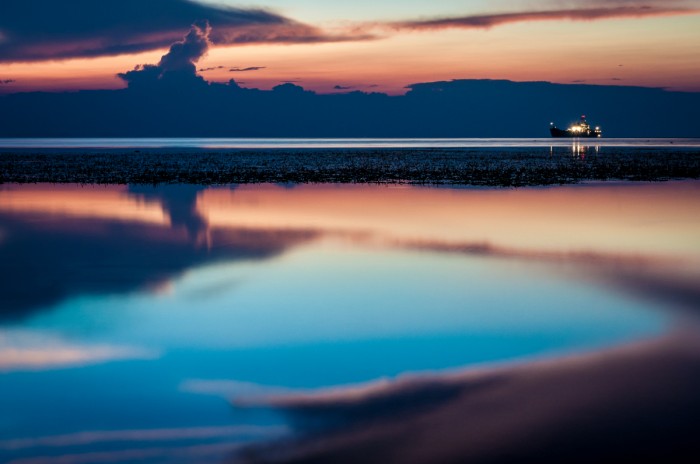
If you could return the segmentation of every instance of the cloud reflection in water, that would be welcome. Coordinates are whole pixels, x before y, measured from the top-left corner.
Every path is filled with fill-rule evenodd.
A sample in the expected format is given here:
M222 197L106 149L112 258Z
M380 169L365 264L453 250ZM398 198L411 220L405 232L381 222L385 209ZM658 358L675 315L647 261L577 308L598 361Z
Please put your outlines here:
M577 431L600 442L643 413L651 417L681 417L661 436L682 447L687 430L683 415L698 411L688 392L697 387L694 331L645 342L630 350L474 371L474 364L566 353L654 336L672 324L649 308L682 307L692 315L699 307L700 227L697 181L664 184L592 185L545 189L495 190L365 186L240 186L234 189L185 186L140 187L4 186L0 191L0 369L11 374L4 385L8 422L40 415L62 423L61 407L73 410L74 430L96 430L95 417L136 421L120 431L174 430L153 422L160 417L195 418L203 422L182 424L186 431L221 421L240 421L244 408L259 421L255 406L285 413L303 434L319 423L341 425L315 441L235 454L234 458L268 461L365 460L371 442L382 459L421 462L465 456L498 458L489 442L542 451L547 443L575 443ZM168 449L100 451L87 444L73 460L170 460L184 442L175 439ZM49 378L84 395L74 404L58 390L14 408L12 398L28 401L19 385L34 385L28 374ZM120 379L128 393L80 390L110 376ZM647 437L655 422L649 419L628 436ZM141 405L143 414L124 418L127 400ZM69 436L39 429L31 434L40 437ZM27 455L46 444L24 442ZM235 398L239 407L230 409L219 397ZM67 404L42 412L53 398ZM148 360L148 369L129 364L128 360ZM229 443L212 452L221 456L233 449ZM420 438L415 431L425 429L435 434ZM613 409L607 398L625 400ZM437 448L428 442L440 439L446 446ZM129 438L108 430L109 437ZM484 438L465 441L463 434Z
M140 359L144 360L155 359L159 356L158 352L151 350L129 347L102 345L89 345L73 343L62 338L48 333L0 329L0 373L16 371L36 371L57 368L74 367L118 360Z

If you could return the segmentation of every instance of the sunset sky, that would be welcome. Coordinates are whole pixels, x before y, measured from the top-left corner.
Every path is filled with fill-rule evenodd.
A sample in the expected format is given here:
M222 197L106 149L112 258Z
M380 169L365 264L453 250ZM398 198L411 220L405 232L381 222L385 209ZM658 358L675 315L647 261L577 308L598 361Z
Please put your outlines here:
M212 24L209 53L197 63L200 75L211 81L225 82L233 78L243 86L268 89L287 80L321 93L357 90L403 94L407 84L440 80L481 78L661 87L700 92L700 0L452 0L430 1L408 0L356 0L348 3L323 0L223 0L197 4L183 0L133 0L26 0L0 3L0 93L34 90L61 90L115 88L126 86L116 75L140 64L157 63L170 44L185 35L192 23L205 20Z

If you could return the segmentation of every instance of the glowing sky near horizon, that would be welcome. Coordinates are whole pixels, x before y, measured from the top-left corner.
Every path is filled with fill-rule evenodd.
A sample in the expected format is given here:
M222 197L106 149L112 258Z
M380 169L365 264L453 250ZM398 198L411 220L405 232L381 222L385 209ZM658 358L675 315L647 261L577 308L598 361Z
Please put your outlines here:
M564 19L541 21L532 20L502 24L487 28L460 28L380 31L376 39L312 44L263 43L213 47L197 66L201 68L223 68L200 72L207 80L225 82L233 78L243 86L268 89L287 80L322 93L347 90L380 91L395 94L405 93L405 86L412 83L456 79L482 78L659 87L700 92L700 14L690 14L575 21ZM316 0L218 0L207 4L267 9L288 18L332 32L347 31L367 24L452 17L598 5L660 5L664 2L639 2L631 0L608 2L547 1L543 0L518 1L448 0L439 2L374 0L357 0L351 3ZM0 93L30 90L67 90L123 87L124 83L115 75L139 64L157 63L166 49L124 55L14 63L0 61L0 80L14 81L0 85ZM700 1L672 2L687 8L700 8ZM263 67L256 71L228 72L232 67Z

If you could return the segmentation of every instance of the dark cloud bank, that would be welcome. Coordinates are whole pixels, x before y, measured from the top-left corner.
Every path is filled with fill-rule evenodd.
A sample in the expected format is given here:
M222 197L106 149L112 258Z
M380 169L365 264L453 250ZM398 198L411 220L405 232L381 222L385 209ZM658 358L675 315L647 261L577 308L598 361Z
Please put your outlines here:
M680 5L672 0L663 3L655 2L659 5L635 5L636 1L608 1L604 5L596 6L594 2L588 2L585 8L556 9L525 11L494 14L457 16L433 19L396 22L386 24L396 30L429 30L454 28L473 29L489 28L501 25L518 22L567 20L574 21L590 21L610 19L620 19L693 14L698 12L698 8L691 8Z
M279 43L311 43L363 39L329 35L317 28L266 10L237 8L198 3L190 0L61 0L2 0L0 7L0 62L17 62L124 54L161 49L176 41L193 22L207 20L213 28L211 40L214 44L240 44L266 42Z
M699 11L695 2L649 0L642 2L635 0L623 0L558 3L544 2L542 8L500 13L388 22L368 22L355 24L343 33L330 33L318 27L306 24L265 9L233 7L190 0L22 0L7 0L0 3L0 62L21 62L124 54L161 49L178 39L182 31L195 21L208 20L213 28L211 42L218 45L258 43L313 43L380 39L397 31L413 31L452 28L488 28L516 22L559 20L588 21L609 19L694 14Z
M229 69L229 72L241 72L256 71L264 69L266 69L266 67L262 66L255 66L251 67L247 67L243 68L234 67Z
M226 84L208 82L197 74L196 63L207 51L216 35L210 23L202 21L194 24L185 38L173 44L157 65L143 65L119 75L129 87L119 90L87 91L64 93L19 93L0 97L0 136L14 137L61 136L88 137L124 136L295 137L528 137L547 136L550 120L565 126L583 112L604 128L607 137L700 137L700 119L696 110L700 103L700 93L674 92L650 88L613 86L565 85L542 82L519 83L501 80L465 80L412 84L404 97L357 91L332 95L320 95L291 83L282 84L269 91L242 88L233 79Z

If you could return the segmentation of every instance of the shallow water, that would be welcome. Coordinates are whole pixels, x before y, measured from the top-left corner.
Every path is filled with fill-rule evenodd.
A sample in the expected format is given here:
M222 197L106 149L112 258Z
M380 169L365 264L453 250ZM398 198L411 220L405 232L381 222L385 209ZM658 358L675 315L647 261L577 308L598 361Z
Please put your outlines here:
M24 185L0 185L0 462L37 457L78 461L161 462L218 461L246 442L269 440L295 432L285 417L270 409L237 409L228 403L270 390L303 390L350 385L406 374L524 361L604 348L668 333L684 309L696 309L696 302L669 297L663 283L697 283L700 267L700 181L649 184L595 184L539 189L462 189L341 185L257 185L208 188L182 185L156 187Z
M318 148L348 149L357 148L503 148L568 147L572 145L589 147L676 148L700 147L700 138L610 138L588 139L516 138L475 138L435 139L426 138L412 139L364 139L360 138L342 139L276 138L0 138L0 149L95 149L157 148L222 149L295 149Z

